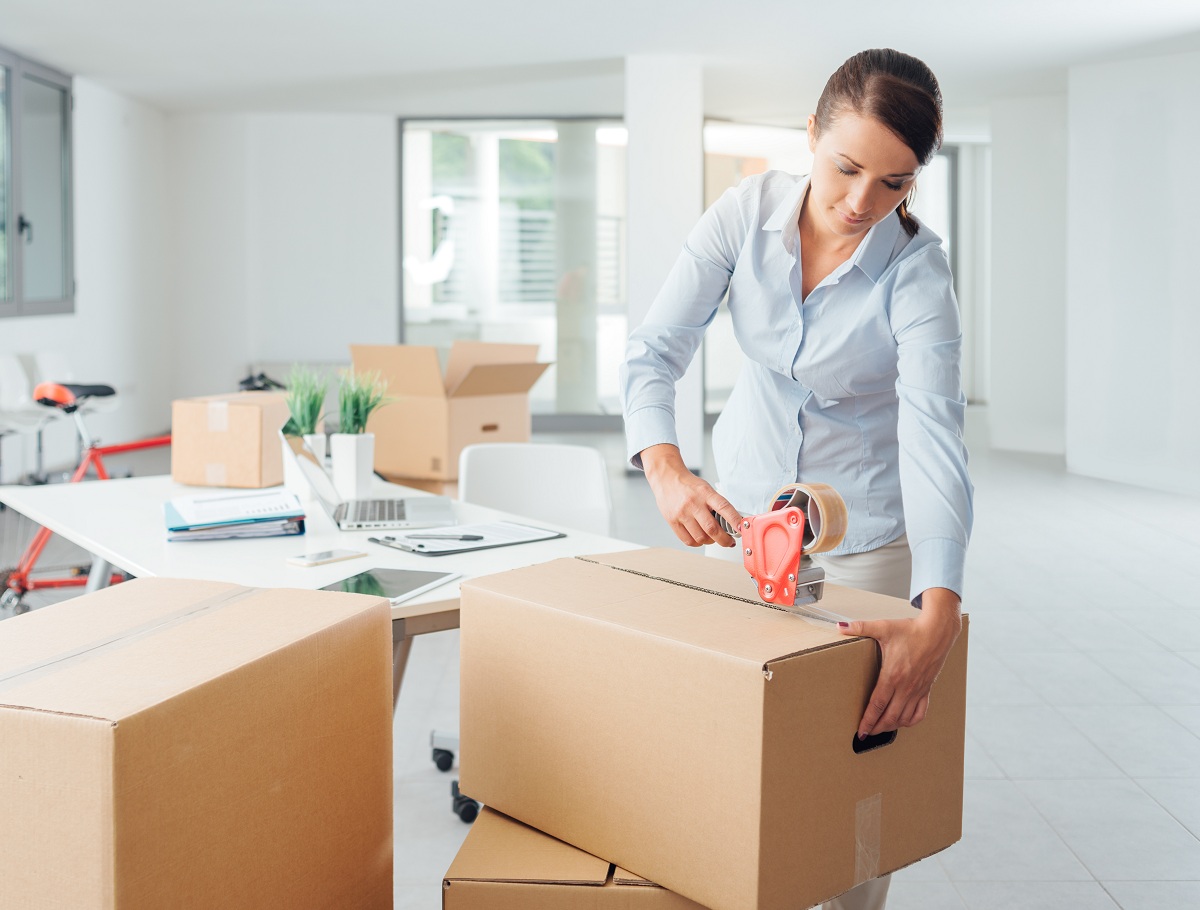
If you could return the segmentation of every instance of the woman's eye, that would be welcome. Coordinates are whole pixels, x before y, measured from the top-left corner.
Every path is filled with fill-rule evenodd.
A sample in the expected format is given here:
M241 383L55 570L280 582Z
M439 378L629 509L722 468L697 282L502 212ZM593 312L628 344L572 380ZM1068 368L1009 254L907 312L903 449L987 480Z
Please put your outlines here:
M848 176L852 175L853 171L845 169L839 164L835 163L834 165L836 169L839 173L843 175Z
M888 182L890 181L884 181L886 187L893 191L898 191L903 189L903 184Z

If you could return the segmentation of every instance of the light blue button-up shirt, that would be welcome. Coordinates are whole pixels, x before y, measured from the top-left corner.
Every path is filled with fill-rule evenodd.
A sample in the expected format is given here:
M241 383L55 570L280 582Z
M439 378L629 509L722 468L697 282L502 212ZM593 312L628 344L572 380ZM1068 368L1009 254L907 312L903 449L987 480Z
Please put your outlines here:
M626 432L631 463L640 468L640 451L659 443L676 444L674 383L683 375L726 293L735 335L745 356L739 378L712 434L720 490L743 515L765 512L776 489L793 481L829 483L844 497L849 511L848 533L836 553L861 553L891 542L907 531L913 558L912 597L931 587L946 587L962 595L965 555L972 523L972 491L962 434L965 406L960 373L961 331L950 269L939 238L925 226L910 239L895 214L871 228L853 255L802 299L799 216L808 180L774 171L748 178L720 198L696 225L642 325L631 334L621 375Z

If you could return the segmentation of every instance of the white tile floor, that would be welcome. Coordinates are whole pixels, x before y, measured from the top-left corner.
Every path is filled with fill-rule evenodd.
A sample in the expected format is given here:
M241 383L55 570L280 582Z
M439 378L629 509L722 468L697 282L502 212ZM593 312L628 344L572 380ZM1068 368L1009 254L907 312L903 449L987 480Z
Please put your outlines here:
M1200 907L1200 500L1067 475L1058 459L977 450L972 457L978 515L968 563L966 608L972 614L964 837L953 848L896 874L889 903L890 910L1011 910L1112 910L1153 910ZM395 722L395 892L397 909L440 907L440 880L468 829L450 812L450 774L439 773L429 760L428 731L457 725L457 632L425 636L415 642ZM617 518L616 536L650 545L677 546L661 522L642 477L625 474L620 436L557 434L539 439L596 444L609 460ZM5 534L5 558L13 547Z

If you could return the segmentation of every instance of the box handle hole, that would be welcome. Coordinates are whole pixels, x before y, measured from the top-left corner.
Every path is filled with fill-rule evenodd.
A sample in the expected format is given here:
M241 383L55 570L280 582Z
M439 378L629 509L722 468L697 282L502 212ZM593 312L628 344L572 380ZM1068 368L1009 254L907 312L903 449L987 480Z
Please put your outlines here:
M897 731L890 731L882 733L869 735L864 740L859 740L856 732L852 738L852 746L854 754L859 754L889 745L896 739Z
M499 425L494 423L486 424L481 427L482 432L494 432L499 429Z

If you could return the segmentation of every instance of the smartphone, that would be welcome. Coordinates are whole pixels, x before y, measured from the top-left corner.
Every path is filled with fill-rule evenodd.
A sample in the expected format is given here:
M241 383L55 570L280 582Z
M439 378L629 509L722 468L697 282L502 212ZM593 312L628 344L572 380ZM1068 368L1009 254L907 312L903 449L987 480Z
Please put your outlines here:
M335 549L289 557L286 561L290 564L305 567L317 566L338 561L351 559L367 555L364 551L358 551L347 549Z

